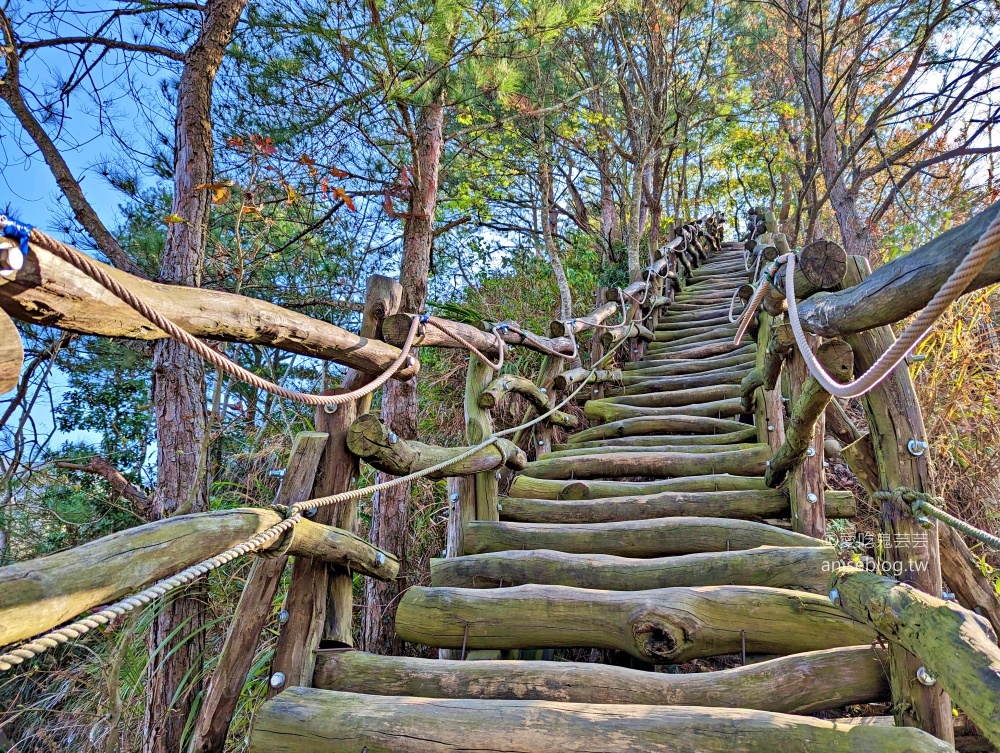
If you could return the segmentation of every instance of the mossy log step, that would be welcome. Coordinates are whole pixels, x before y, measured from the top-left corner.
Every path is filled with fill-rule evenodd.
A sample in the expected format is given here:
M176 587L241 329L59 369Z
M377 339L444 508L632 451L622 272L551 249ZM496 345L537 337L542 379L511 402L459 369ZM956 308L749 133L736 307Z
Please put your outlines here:
M472 521L465 527L465 553L472 554L522 549L546 549L571 553L594 553L628 557L658 557L706 552L745 550L767 545L810 547L827 545L821 540L759 522L735 519L680 516L645 520L587 524L563 524Z
M743 396L740 385L735 383L723 384L717 384L664 391L651 392L644 394L632 394L596 399L590 402L602 404L626 405L644 407L676 407L730 399Z
M702 324L702 326L694 327L674 332L660 332L654 335L653 342L668 344L673 346L718 339L722 339L726 337L733 338L737 330L736 325L724 326L710 326Z
M677 376L702 373L729 367L744 367L748 365L753 366L755 362L755 348L747 348L745 351L732 356L727 355L711 358L689 360L685 359L659 362L640 361L624 363L621 368L624 376L646 376L650 377L669 376Z
M319 652L313 682L316 688L363 694L440 698L467 698L501 700L540 700L593 704L674 705L713 707L733 707L794 714L808 714L849 705L886 701L888 697L884 652L866 645L802 653L721 671L683 674L654 672L583 662L507 661L462 661L376 655L360 651Z
M396 632L403 640L438 648L497 649L542 648L615 648L652 664L670 664L740 652L744 639L747 653L782 655L873 642L875 631L849 618L824 595L782 589L742 586L720 586L629 591L590 590L563 586L527 585L509 588L481 589L412 587L402 597L396 615Z
M728 315L728 307L720 308L718 313L707 312L708 315L692 316L685 319L676 317L661 318L654 330L655 339L660 340L662 335L681 336L688 334L699 334L694 330L703 328L707 331L716 326L731 326Z
M644 451L603 453L597 452L584 455L537 460L527 464L521 474L538 478L559 479L588 479L634 477L670 477L724 473L739 475L756 475L763 474L771 454L770 446L760 443L749 449L710 453Z
M755 342L749 342L734 350L727 346L714 355L705 354L687 355L659 355L648 352L641 361L624 363L621 368L626 371L641 369L657 368L669 366L687 366L697 365L700 371L715 368L723 363L737 363L755 359L740 358L738 357L756 354L757 347Z
M698 359L711 356L730 354L741 350L745 347L756 347L736 344L729 337L698 344L671 346L650 345L647 349L643 361L648 362L655 359L662 360L672 358Z
M589 400L584 407L585 415L591 420L597 420L607 423L633 418L661 416L680 416L724 418L743 414L745 409L740 398L733 398L686 405L666 407L652 407L625 405Z
M680 444L676 445L660 443L655 443L651 445L633 445L629 439L622 440L608 440L623 442L617 446L600 443L593 447L586 447L572 446L539 455L537 460L546 460L569 457L576 457L603 454L648 452L653 451L665 453L673 452L679 453L710 454L720 452L744 450L767 446L757 442L749 442L730 444Z
M579 554L545 550L512 550L431 560L431 585L438 587L492 588L530 584L571 586L591 589L621 591L640 591L660 588L726 585L741 585L799 589L824 594L832 565L839 560L833 547L779 547L765 546L747 550L711 552L643 559L599 554Z
M579 448L609 448L618 446L639 447L661 447L665 446L692 447L711 445L724 446L753 442L757 436L755 427L749 426L745 429L722 434L686 435L658 435L612 438L566 444L553 445L553 450L558 451L569 450Z
M500 517L503 521L537 523L599 523L695 515L704 517L754 519L790 517L789 496L782 490L753 491L667 492L653 495L608 497L589 500L554 500L513 497L502 498ZM831 492L825 494L825 511L828 518L853 517L856 513L856 505L852 492Z
M604 704L579 704L526 700L441 699L363 695L294 686L266 702L257 714L249 748L250 753L462 753L477 751L493 753L591 753L598 750L619 753L770 753L777 751L808 751L812 753L942 753L954 749L918 729L842 724L808 717L742 709Z
M585 442L602 439L665 434L680 434L703 435L725 434L745 430L748 425L734 420L702 416L668 414L664 415L632 417L603 424L576 433L568 437L566 443L573 445Z
M509 491L510 495L528 498L561 499L590 499L615 496L652 494L669 491L708 491L762 489L767 488L762 477L717 474L711 475L682 477L650 481L568 480L539 479L522 476L516 477Z
M685 375L643 378L630 375L620 377L618 381L624 386L621 394L628 395L638 395L656 392L686 390L693 388L715 385L740 385L744 377L750 374L752 370L749 365L742 367L732 367L700 373Z

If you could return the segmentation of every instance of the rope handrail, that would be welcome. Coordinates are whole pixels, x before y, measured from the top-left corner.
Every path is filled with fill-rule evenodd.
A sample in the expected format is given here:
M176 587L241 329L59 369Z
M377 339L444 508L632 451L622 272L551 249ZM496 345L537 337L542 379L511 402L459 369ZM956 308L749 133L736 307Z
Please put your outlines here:
M888 500L893 500L901 504L908 504L913 515L923 526L929 527L933 526L928 517L934 518L996 550L1000 551L1000 538L948 513L939 506L946 504L943 498L916 491L906 487L899 487L891 491L877 491L871 494L872 499L877 501Z
M89 277L172 338L189 348L219 370L252 386L279 397L314 406L340 405L356 400L373 392L383 385L405 364L411 359L410 352L417 330L418 322L414 319L398 356L383 373L371 382L351 392L334 395L317 395L288 389L255 374L188 333L117 281L88 257L36 228L31 228L0 214L0 225L5 236L19 240L24 247L28 240L56 256Z
M549 410L522 424L496 432L482 442L449 459L407 475L374 485L328 496L301 501L282 509L284 519L247 540L216 555L193 565L97 612L56 630L49 632L0 655L0 672L5 672L34 658L44 652L79 638L91 630L107 624L113 619L154 601L241 556L257 552L286 534L293 535L295 526L301 521L307 511L362 498L441 471L469 457L506 436L530 427L548 418L572 401L585 386L603 363L607 361L628 338L621 338L596 362L590 367L589 373L577 388ZM278 548L286 550L291 543L290 538ZM416 333L416 327L411 327L411 332Z
M744 313L734 342L739 343L768 289L775 287L773 278L780 266L785 265L785 298L787 302L789 322L798 347L811 374L825 391L836 397L853 398L866 394L884 381L926 335L944 312L966 289L1000 247L1000 215L993 221L927 305L865 373L851 382L844 384L837 382L825 370L810 347L799 316L795 294L795 274L796 258L794 253L784 254L772 263Z

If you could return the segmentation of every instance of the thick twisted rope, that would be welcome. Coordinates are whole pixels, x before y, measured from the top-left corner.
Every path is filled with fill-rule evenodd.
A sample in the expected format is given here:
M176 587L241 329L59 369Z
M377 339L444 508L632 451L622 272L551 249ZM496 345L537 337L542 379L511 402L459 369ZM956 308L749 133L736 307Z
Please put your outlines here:
M260 551L283 535L289 534L303 518L305 511L359 499L421 478L443 470L467 458L493 444L499 439L532 426L550 417L575 398L599 368L627 340L622 338L610 348L604 356L591 366L589 374L577 388L551 409L520 425L497 432L482 442L445 461L413 473L378 484L333 495L298 502L284 509L286 517L278 523L264 530L242 543L189 567L173 576L164 579L93 614L36 638L0 656L0 672L8 671L48 650L78 639L91 630L107 624L113 619L154 601L241 556Z
M913 515L924 525L929 527L933 525L927 518L932 517L1000 552L1000 538L988 532L982 530L961 519L946 512L937 505L945 505L943 498L915 491L906 487L900 487L892 491L876 491L871 495L874 500L895 500L899 505L908 504Z
M864 374L849 383L843 384L833 379L825 370L810 347L798 313L794 282L796 258L794 253L786 254L775 260L748 305L743 317L734 342L739 343L767 290L773 286L773 274L781 264L786 265L785 280L785 296L788 308L788 318L798 347L811 374L825 391L836 397L851 398L863 395L875 388L908 356L910 352L927 334L946 309L962 294L1000 247L1000 215L994 220L931 300L891 345Z
M498 332L498 328L494 327L491 332L496 338L498 344L499 356L499 361L495 364L492 362L468 341L456 332L449 331L440 323L429 317L426 316L422 317L414 317L414 320L419 320L430 324L460 344L471 352L493 371L499 373L502 369L505 362L505 357L506 345Z
M88 276L172 338L188 347L222 372L264 391L279 397L314 406L339 405L354 401L371 393L386 383L410 359L410 350L419 324L415 316L399 355L381 375L371 382L352 392L335 395L315 395L288 389L263 378L246 369L183 330L121 284L88 257L36 228L31 228L29 238L31 242L43 248ZM0 221L6 230L7 226L13 224L5 216Z

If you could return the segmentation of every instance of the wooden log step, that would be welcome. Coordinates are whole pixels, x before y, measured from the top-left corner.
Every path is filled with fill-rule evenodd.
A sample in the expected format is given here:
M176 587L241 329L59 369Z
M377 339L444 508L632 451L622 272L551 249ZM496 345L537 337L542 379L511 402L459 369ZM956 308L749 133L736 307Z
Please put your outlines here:
M767 488L762 477L719 474L715 475L680 477L650 481L556 480L540 479L523 476L516 477L509 491L510 495L528 498L563 499L589 499L616 496L653 494L668 491L708 491L762 489Z
M598 750L631 753L773 753L777 751L808 751L812 753L942 753L954 749L919 729L860 725L842 725L814 718L743 709L562 703L553 701L404 698L345 693L295 686L267 701L256 716L249 753L360 753L467 753L474 750L495 753L591 753Z
M621 444L609 446L603 443L589 447L571 446L538 455L538 460L548 460L557 458L587 456L602 454L646 452L710 454L721 452L744 450L765 446L767 444L752 441L730 444L707 444L697 445L679 444L677 445L659 442L645 445L632 445L630 439L620 440Z
M656 377L644 379L638 376L623 376L618 380L624 385L623 394L628 395L635 395L676 390L680 390L713 385L734 384L740 384L743 378L752 371L748 363L745 367L731 367L694 374L668 377Z
M637 406L646 407L676 407L742 397L742 391L740 385L735 383L719 384L682 389L616 396L592 400L593 403Z
M735 344L731 338L723 337L699 343L673 346L654 343L648 346L644 360L672 358L700 358L706 356L728 354L744 346Z
M574 444L561 444L552 446L555 451L561 451L576 448L607 448L619 446L638 447L656 447L667 446L694 447L708 445L728 445L752 442L757 438L756 427L744 425L745 429L724 434L688 435L659 435L613 438L592 441L578 442Z
M682 333L669 333L664 339L657 339L655 335L653 343L657 349L664 347L676 349L698 345L702 345L724 340L732 341L736 333L736 327L715 326L707 328L705 332L690 335Z
M668 407L644 407L593 401L588 401L584 408L585 414L589 419L609 423L632 418L674 416L711 417L721 418L742 415L745 409L739 397L729 399L719 400L691 405Z
M431 560L431 584L436 587L495 588L530 584L571 586L581 588L618 591L640 591L660 588L729 585L738 585L801 589L814 593L825 593L831 567L839 559L833 547L781 547L765 546L742 551L708 552L644 559L598 554L567 553L549 550L514 550Z
M562 479L576 478L585 479L636 477L669 477L728 473L736 475L763 475L771 455L770 447L765 444L759 444L750 449L736 450L706 454L683 452L638 451L627 453L604 453L596 452L581 456L560 457L537 460L528 464L521 474L537 478Z
M745 490L741 491L697 492L665 492L653 495L608 497L589 500L553 500L512 497L502 498L500 518L504 521L536 523L599 523L696 515L711 518L784 518L790 516L789 500L786 492L779 490ZM856 513L856 506L852 492L830 492L825 495L826 516L832 518L853 517Z
M725 355L705 359L664 361L658 365L654 363L644 362L628 362L622 365L622 374L623 378L631 376L676 376L706 372L726 368L752 366L755 361L755 352L749 351L732 355Z
M848 617L824 595L782 589L742 586L681 587L640 591L602 591L561 586L528 585L509 588L485 589L412 587L402 597L396 615L397 634L404 640L437 648L492 649L547 648L616 648L651 664L676 664L700 658L739 653L745 644L746 653L780 655L870 643L876 638L874 630Z
M692 328L722 326L728 326L732 323L728 320L728 309L720 309L717 314L712 312L686 317L673 317L667 316L660 319L654 331L654 337L663 334L680 334Z
M676 344L692 338L709 334L718 333L729 332L735 335L736 329L736 325L730 325L727 320L726 324L716 325L707 323L701 326L697 326L688 328L673 330L657 330L654 336L654 342L672 343Z
M714 418L706 416L676 415L658 415L646 417L629 418L600 425L575 433L567 438L567 444L574 444L595 440L635 436L684 433L691 434L724 434L745 430L748 425L735 420Z
M592 704L674 705L716 707L735 707L793 714L809 714L850 705L886 701L888 697L884 652L866 645L802 653L715 672L673 674L582 662L508 661L460 661L377 655L359 651L319 652L313 682L315 688L363 694L438 698L464 698L506 700L542 700Z
M714 356L719 360L756 353L756 343L749 342L733 350L720 349L717 353L706 353L702 355L691 357L687 356L647 354L640 362L629 362L638 364L632 368L645 368L675 364L679 362L703 362L707 365ZM718 366L720 363L712 363L711 366L705 365L702 369ZM623 364L623 370L629 370L629 363Z
M729 551L755 548L759 546L827 546L821 540L754 521L720 518L674 517L647 520L586 524L513 523L490 521L472 521L465 528L465 552L469 554L502 551L508 549L545 549L573 553L594 553L628 557L658 557L705 552Z

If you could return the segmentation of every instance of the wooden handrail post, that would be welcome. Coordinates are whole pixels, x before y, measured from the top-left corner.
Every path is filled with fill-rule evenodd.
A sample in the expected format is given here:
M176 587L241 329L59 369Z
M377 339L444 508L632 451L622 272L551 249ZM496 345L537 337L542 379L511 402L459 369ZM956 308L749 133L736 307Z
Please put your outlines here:
M269 697L290 685L311 685L316 650L324 640L330 645L353 646L353 576L344 568L333 568L308 558L297 558L294 564L285 608L289 619L280 631L271 673L281 672L285 681L268 686ZM329 435L313 490L313 498L345 492L353 487L358 474L358 461L348 450L346 444L347 432L360 411L367 412L372 401L370 395L357 401L317 410L315 426ZM397 282L384 276L372 275L368 281L364 311L360 332L361 337L371 339L380 337L382 321L400 306L401 288ZM354 532L357 527L357 503L349 503L318 508L314 520ZM370 382L375 376L352 369L347 372L340 392L350 391Z
M821 413L815 424L811 446L812 454L806 456L802 462L792 469L787 485L789 496L792 527L794 531L821 539L825 538L826 530L825 505L825 475L823 467L824 457L825 415ZM788 362L788 370L790 386L790 405L795 405L809 377L809 371L804 359L798 349L794 350ZM819 337L807 336L814 351L818 345Z
M935 494L929 455L913 443L926 441L926 432L913 384L906 363L899 366L876 388L863 397L863 401L879 472L881 489L888 490L903 486L925 493ZM937 524L929 529L923 529L908 509L891 500L882 502L881 516L882 530L887 539L883 561L890 575L935 597L941 597L942 583ZM928 687L915 680L921 661L894 643L890 648L890 677L896 725L918 727L953 745L954 739L950 698L939 684ZM894 338L888 325L846 337L855 354L857 373L864 373L880 355L888 349ZM843 284L848 287L859 284L871 273L866 258L854 256L849 259Z
M493 379L495 373L474 354L470 353L467 375L464 409L466 424L466 439L469 445L479 444L493 434L493 424L490 412L479 405L480 395ZM499 517L497 509L498 487L498 480L496 472L490 471L474 475L475 499L475 520L498 521Z
M251 668L259 638L272 611L272 604L288 559L287 555L270 558L255 558L232 620L220 655L206 690L187 753L222 753L229 727L244 683ZM327 435L319 432L299 432L293 442L286 470L275 499L275 504L291 505L309 498L323 450L327 441Z

